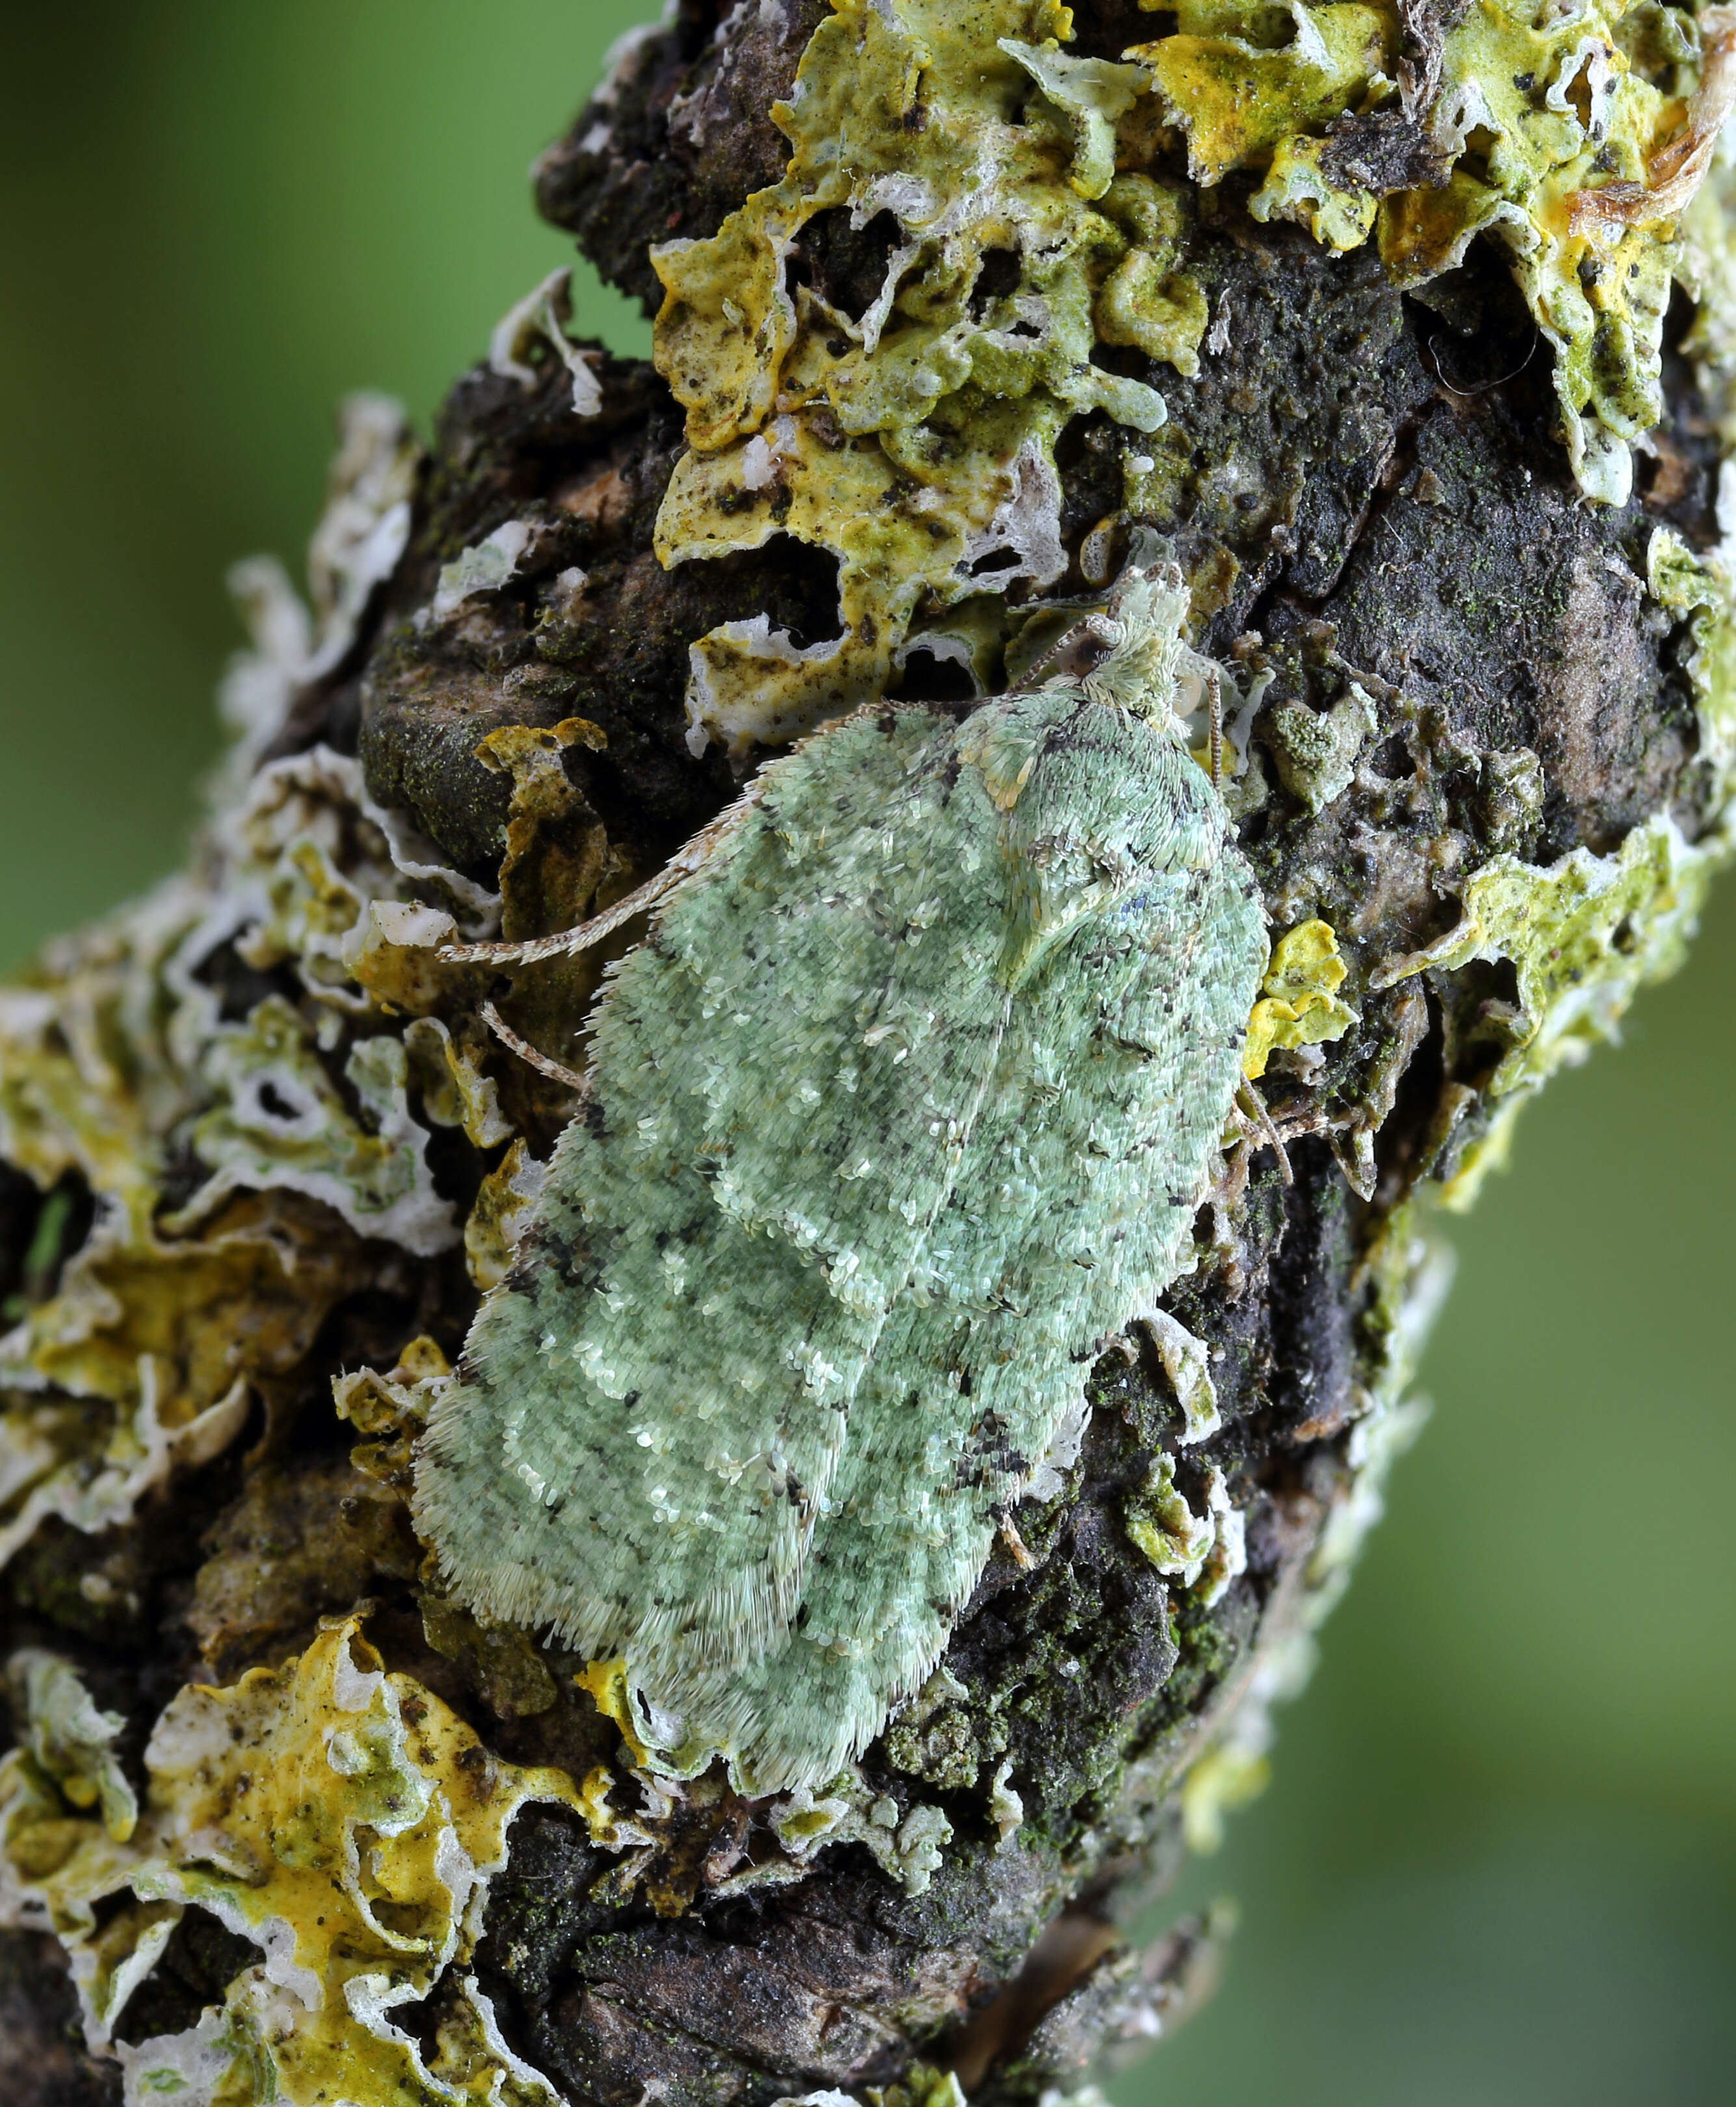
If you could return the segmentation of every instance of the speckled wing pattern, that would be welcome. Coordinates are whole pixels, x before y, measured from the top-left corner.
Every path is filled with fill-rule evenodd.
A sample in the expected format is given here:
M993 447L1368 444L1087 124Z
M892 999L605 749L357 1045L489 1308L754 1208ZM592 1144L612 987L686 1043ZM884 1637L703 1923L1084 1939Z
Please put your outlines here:
M612 972L595 1020L590 1103L561 1139L515 1270L484 1302L457 1381L436 1405L418 1471L417 1512L458 1592L488 1614L549 1625L587 1654L618 1653L671 1743L729 1753L742 1789L762 1793L829 1778L929 1671L986 1560L995 1527L1081 1398L1095 1356L1172 1278L1236 1083L1243 1035L1267 953L1254 883L1172 711L1173 644L1147 622L1114 625L1116 647L1094 674L992 699L958 723L921 708L878 706L828 727L775 762L701 869L666 897L646 942Z

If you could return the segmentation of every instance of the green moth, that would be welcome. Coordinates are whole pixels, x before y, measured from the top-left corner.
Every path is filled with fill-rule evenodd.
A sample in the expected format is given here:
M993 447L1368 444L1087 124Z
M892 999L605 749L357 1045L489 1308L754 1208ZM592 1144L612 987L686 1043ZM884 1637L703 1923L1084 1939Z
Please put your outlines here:
M724 1751L743 1791L819 1785L864 1747L932 1668L1008 1514L1056 1448L1077 1440L1092 1361L1173 1279L1238 1082L1245 1030L1268 956L1256 884L1177 712L1185 595L1173 577L1134 571L1065 651L1076 665L950 717L930 708L877 704L827 726L774 761L664 882L645 941L612 971L594 1015L589 1099L560 1139L514 1270L478 1312L458 1376L433 1408L418 1463L415 1512L451 1585L483 1614L542 1625L586 1654L625 1656L650 1741L673 1768ZM509 949L517 960L591 939L581 933Z

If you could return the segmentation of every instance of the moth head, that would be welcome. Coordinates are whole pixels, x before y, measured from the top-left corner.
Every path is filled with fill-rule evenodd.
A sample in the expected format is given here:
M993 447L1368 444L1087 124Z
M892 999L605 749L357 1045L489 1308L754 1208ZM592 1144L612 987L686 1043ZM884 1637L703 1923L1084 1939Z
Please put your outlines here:
M1160 726L1173 719L1178 658L1183 648L1182 624L1189 607L1189 595L1178 570L1172 564L1143 566L1132 563L1116 585L1106 610L1087 619L1086 631L1101 646L1101 655L1083 676L1083 686L1094 699L1112 703Z

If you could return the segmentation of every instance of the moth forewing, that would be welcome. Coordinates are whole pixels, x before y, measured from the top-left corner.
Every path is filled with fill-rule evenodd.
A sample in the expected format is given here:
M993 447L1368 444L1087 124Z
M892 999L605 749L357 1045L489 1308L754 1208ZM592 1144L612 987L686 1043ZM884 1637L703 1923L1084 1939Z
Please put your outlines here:
M552 1626L572 1646L626 1655L636 1687L680 1728L689 1763L721 1749L747 1790L819 1783L859 1750L933 1665L986 1560L998 1521L1029 1483L1060 1427L1079 1422L1091 1356L1173 1280L1238 1076L1240 1036L1267 959L1253 878L1172 709L1182 596L1165 581L1126 584L1103 627L1110 649L1092 672L996 697L962 719L884 705L832 726L776 761L657 910L651 939L617 967L597 1009L589 1110L561 1139L518 1267L478 1316L460 1380L436 1407L419 1467L416 1511L457 1591L487 1612Z

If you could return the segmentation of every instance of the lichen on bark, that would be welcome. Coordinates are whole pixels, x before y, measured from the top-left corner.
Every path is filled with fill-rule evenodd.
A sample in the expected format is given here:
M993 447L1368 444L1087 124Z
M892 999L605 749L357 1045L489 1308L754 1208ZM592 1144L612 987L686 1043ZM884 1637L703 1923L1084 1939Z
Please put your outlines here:
M1214 1927L1182 1925L1142 1961L1122 1930L1263 1776L1272 1705L1294 1689L1416 1415L1404 1393L1442 1276L1429 1214L1474 1193L1528 1094L1614 1027L1641 981L1674 964L1729 835L1736 742L1725 468L1736 357L1726 170L1710 159L1731 29L1723 10L1458 5L1178 9L1029 0L685 0L630 44L536 177L543 209L660 320L656 367L567 343L553 281L516 308L422 447L378 398L349 406L303 608L271 566L238 577L254 642L224 691L236 744L189 869L0 990L0 1543L17 1744L0 1775L7 2020L50 1998L38 1927L69 1956L90 2055L44 2051L17 2098L253 2098L769 2104L832 2087L875 2103L1036 2101L1174 2021L1210 1974ZM597 959L488 963L452 947L557 933L622 898L724 806L767 748L867 697L954 714L1019 676L1101 597L1142 529L1186 577L1193 647L1223 667L1223 787L1276 945L1192 1264L1145 1334L1105 1353L1079 1449L994 1557L926 1688L824 1789L744 1799L722 1774L660 1775L619 1671L473 1616L442 1593L407 1508L412 1445L576 1109ZM301 1825L253 1822L217 1728L241 1720L306 1786ZM321 1876L342 1893L330 1934L301 1903Z

